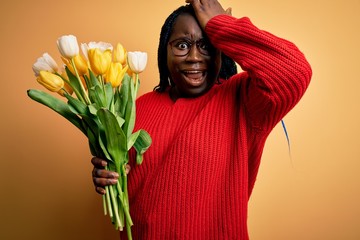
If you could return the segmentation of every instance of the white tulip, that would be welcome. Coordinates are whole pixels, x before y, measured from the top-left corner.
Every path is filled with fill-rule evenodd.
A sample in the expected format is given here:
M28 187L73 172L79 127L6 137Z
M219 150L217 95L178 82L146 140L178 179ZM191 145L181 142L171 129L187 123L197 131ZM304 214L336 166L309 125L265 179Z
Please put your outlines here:
M84 43L81 43L80 46L83 54L86 60L88 61L88 51L89 49L88 44Z
M135 73L141 73L145 69L147 62L147 54L146 52L142 52L136 51L134 52L128 52L128 63L131 70Z
M53 73L58 71L58 66L56 62L48 53L44 53L42 57L39 57L35 63L33 64L32 68L34 72L36 77L39 76L41 70L42 71L48 71Z
M90 49L98 48L103 52L108 49L112 51L113 49L113 48L112 44L104 42L89 42L88 46L89 46Z
M57 43L58 48L61 54L64 58L70 59L74 57L79 54L79 47L76 36L71 35L65 35L58 38Z

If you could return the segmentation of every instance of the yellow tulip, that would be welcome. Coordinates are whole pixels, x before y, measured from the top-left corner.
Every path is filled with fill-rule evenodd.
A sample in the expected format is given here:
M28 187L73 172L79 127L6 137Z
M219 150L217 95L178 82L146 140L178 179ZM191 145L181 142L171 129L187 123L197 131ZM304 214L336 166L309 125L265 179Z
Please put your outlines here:
M127 64L126 63L127 54L126 49L121 45L123 44L118 43L115 49L114 50L113 57L113 61L115 62L119 62L123 65Z
M80 55L76 55L74 58L74 62L77 69L78 73L80 76L84 75L88 73L88 62Z
M105 81L106 83L110 82L113 88L114 88L118 87L121 83L124 76L127 71L128 67L127 65L123 68L121 63L119 62L112 62L109 69L106 74Z
M63 79L59 76L50 72L44 71L40 71L39 76L37 79L38 82L50 91L55 92L57 92L64 87L64 83Z
M112 57L112 53L111 50L108 50L102 51L98 48L88 49L88 56L90 64L91 70L97 75L101 75L106 73L109 68L111 64Z
M77 70L80 77L88 73L88 62L80 55L76 55L73 59ZM76 76L76 74L70 61L67 59L61 56L61 58L64 63L68 68L72 74Z
M113 47L110 43L104 42L91 42L87 43L81 43L80 45L82 52L83 53L86 60L88 60L88 53L89 49L93 49L98 48L103 52L103 51L108 50L113 51Z

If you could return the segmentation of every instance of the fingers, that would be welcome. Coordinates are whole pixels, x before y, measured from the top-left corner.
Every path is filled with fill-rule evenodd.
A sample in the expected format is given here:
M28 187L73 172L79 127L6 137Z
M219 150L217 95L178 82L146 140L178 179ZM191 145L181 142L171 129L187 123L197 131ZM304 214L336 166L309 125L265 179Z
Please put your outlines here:
M105 170L106 169L101 169L94 167L92 174L93 177L103 179L101 178L109 179L113 179L117 180L119 178L119 174L117 172Z
M197 0L186 0L185 2L192 5L194 8L195 9L197 9L201 7L203 3L201 2L203 1Z
M105 188L99 187L95 187L95 191L99 194L104 195L106 192Z
M119 177L118 173L110 171L104 169L107 164L107 162L106 161L102 159L97 157L92 157L91 162L94 166L92 173L92 177L96 192L100 194L105 194L105 186L116 184Z
M228 14L223 8L221 4L216 0L186 0L186 2L191 4L194 8L197 19L199 22L200 26L204 29L208 21L212 18L218 15L223 14ZM231 14L231 8L229 11L230 11Z
M232 8L230 7L226 9L226 14L232 16Z
M106 186L113 185L117 183L119 177L118 173L110 171L103 169L94 168L92 172L93 182L95 186L95 190L100 194L105 194L105 188Z
M126 164L125 167L125 173L128 174L129 174L129 173L131 169L130 165L128 164Z
M200 0L187 0L184 2L191 4L197 4L201 2Z
M94 166L92 173L92 177L96 192L100 194L104 194L106 193L105 188L107 186L116 184L120 175L117 172L111 171L106 170L105 167L108 163L106 161L102 159L97 157L92 157L91 162ZM125 173L127 174L129 173L131 168L129 164L125 164Z
M103 169L107 164L107 162L106 161L102 159L97 157L93 157L91 160L91 162L94 166L94 167Z

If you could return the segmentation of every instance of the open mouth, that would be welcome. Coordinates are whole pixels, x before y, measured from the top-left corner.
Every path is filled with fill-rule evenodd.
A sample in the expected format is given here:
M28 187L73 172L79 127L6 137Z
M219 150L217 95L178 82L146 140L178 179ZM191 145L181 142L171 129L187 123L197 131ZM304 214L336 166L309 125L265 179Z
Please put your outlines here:
M193 70L191 71L184 71L182 72L186 81L191 85L196 86L201 85L204 81L206 74L206 72L204 71Z

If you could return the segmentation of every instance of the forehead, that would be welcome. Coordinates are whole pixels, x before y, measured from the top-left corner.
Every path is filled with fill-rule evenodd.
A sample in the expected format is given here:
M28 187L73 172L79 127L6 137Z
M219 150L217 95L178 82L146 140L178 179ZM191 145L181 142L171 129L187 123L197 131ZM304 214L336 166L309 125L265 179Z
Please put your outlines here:
M182 37L185 37L196 40L203 37L204 34L201 28L196 20L193 15L187 14L183 14L178 16L173 26L172 32L170 38L170 40Z

